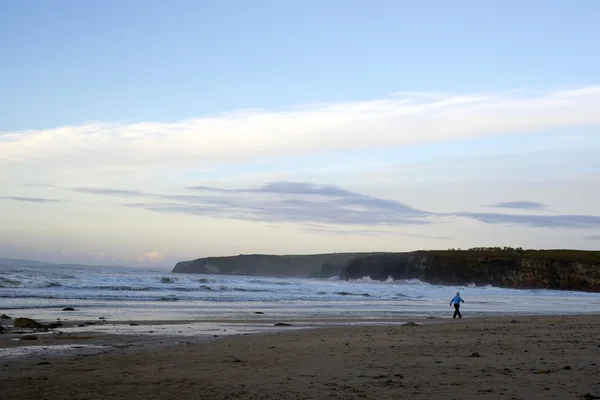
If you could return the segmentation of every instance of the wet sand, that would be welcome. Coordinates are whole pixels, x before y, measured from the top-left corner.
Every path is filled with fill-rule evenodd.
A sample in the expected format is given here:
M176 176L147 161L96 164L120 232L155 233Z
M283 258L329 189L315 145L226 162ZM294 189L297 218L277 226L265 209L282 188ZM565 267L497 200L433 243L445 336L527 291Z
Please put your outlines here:
M510 317L415 320L420 326L338 326L286 331L286 326L267 333L252 334L188 336L93 333L78 332L44 335L26 345L37 347L39 351L18 357L5 356L25 343L9 340L16 335L1 335L0 395L2 399L363 399L587 399L600 398L600 316L565 316L561 317ZM70 347L68 351L51 351L58 344Z

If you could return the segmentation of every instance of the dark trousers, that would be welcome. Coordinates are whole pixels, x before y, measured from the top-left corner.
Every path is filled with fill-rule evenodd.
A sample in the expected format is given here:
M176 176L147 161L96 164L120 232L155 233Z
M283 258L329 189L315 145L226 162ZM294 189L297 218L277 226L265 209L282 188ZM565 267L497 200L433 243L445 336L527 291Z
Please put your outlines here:
M454 304L455 311L453 317L454 319L458 315L459 318L462 318L462 316L459 310L460 306L460 304Z

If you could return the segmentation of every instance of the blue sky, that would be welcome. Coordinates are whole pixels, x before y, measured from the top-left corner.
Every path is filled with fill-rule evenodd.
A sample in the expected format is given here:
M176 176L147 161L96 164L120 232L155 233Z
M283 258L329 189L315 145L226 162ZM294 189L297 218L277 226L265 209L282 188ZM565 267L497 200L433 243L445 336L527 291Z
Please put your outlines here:
M331 251L392 250L502 245L599 249L598 203L600 102L600 3L593 1L325 1L125 1L93 2L71 1L24 1L1 4L0 19L0 200L8 227L0 236L0 255L63 261L119 264L146 263L167 266L179 259L246 252L299 253ZM260 189L271 183L317 189L329 184L351 193L334 199L323 193L270 192ZM518 201L536 201L548 206L538 210L499 210L485 206ZM423 212L405 219L376 199L393 201ZM531 213L555 218L534 224ZM213 190L190 193L188 186L208 186ZM516 222L513 213L527 215ZM491 219L486 213L503 213Z

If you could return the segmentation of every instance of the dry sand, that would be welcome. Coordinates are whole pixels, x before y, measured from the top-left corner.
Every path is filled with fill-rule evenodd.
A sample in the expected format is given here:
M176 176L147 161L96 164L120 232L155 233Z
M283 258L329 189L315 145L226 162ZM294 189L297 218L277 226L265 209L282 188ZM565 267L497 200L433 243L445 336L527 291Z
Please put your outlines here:
M565 317L518 317L519 322L511 322L512 318L473 318L417 321L421 326L354 326L332 327L267 334L223 337L201 342L156 338L149 342L137 342L135 337L103 335L68 335L59 341L66 343L109 345L110 351L85 352L85 348L63 355L32 355L18 359L5 359L0 362L0 396L2 400L17 399L348 399L600 399L600 316L569 316ZM40 339L34 344L44 346L59 339Z

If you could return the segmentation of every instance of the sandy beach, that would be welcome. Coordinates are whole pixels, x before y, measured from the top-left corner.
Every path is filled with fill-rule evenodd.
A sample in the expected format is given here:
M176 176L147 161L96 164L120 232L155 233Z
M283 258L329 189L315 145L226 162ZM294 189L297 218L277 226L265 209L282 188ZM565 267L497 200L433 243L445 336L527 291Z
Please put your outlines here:
M173 337L74 333L40 336L26 345L50 348L58 344L76 346L68 352L39 352L20 357L3 358L0 368L0 391L2 399L225 399L466 399L474 398L523 399L600 399L600 318L596 316L556 316L552 317L479 318L414 320L419 326L340 326L286 331L284 327L275 332L195 339ZM24 344L2 335L2 352Z

